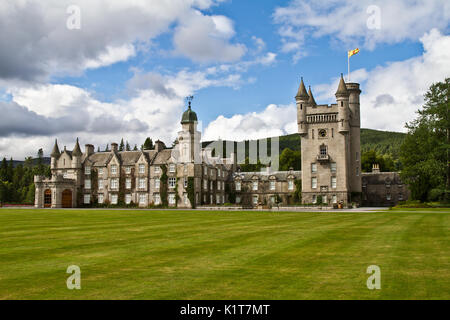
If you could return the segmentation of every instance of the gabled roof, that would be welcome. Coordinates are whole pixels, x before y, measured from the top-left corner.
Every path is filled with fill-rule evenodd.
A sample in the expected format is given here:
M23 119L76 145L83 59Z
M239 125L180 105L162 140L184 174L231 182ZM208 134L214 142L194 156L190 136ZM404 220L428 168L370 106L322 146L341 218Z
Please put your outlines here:
M166 164L168 163L170 159L172 154L172 150L171 149L167 149L159 152L156 156L152 164L157 164L155 165L162 164Z

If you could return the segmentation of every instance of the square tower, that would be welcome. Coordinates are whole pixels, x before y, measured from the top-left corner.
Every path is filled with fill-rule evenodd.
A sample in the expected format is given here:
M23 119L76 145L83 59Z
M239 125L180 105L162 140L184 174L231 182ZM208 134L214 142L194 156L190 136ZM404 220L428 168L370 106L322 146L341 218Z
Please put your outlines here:
M306 204L322 202L331 205L341 202L346 204L353 200L358 202L361 191L360 138L360 93L359 84L355 83L346 84L342 75L336 95L337 104L327 105L317 105L312 94L311 89L307 92L302 78L299 90L296 97L298 116L299 133L301 137L302 167L302 202Z

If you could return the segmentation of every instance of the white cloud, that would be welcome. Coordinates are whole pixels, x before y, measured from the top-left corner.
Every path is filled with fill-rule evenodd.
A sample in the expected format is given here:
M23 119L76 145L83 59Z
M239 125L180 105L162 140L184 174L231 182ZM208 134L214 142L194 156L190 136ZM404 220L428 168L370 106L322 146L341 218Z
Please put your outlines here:
M426 32L434 28L444 30L448 27L450 19L450 3L446 0L411 1L405 0L394 1L388 0L380 0L375 2L371 0L354 1L350 0L343 1L329 0L294 0L284 7L278 7L273 14L274 21L280 25L279 33L282 37L282 52L290 52L297 51L297 57L308 55L304 51L299 54L298 50L305 50L304 45L309 37L315 37L332 36L336 45L344 45L350 48L357 46L373 49L377 44L384 43L392 44L410 40L416 41ZM375 12L367 9L374 4L380 13L380 29L368 27L376 16Z
M245 52L245 47L240 44L230 44L229 41L235 34L232 21L224 16L209 16L202 13L197 9L207 9L223 1L201 0L136 0L132 1L112 0L48 0L44 1L29 0L25 1L0 1L0 42L2 46L0 53L0 78L1 82L22 81L35 81L46 82L51 75L79 75L88 68L97 68L107 66L120 61L125 61L136 54L137 50L148 48L155 37L168 32L178 25L174 40L178 52L196 61L237 61ZM68 30L67 21L71 15L67 13L67 8L72 5L79 6L81 21L79 30Z
M239 60L246 52L246 47L242 44L232 44L228 41L233 37L235 33L232 21L224 16L208 16L201 14L198 10L185 16L181 21L179 26L175 29L174 40L176 51L198 62L210 62L215 61L230 62Z

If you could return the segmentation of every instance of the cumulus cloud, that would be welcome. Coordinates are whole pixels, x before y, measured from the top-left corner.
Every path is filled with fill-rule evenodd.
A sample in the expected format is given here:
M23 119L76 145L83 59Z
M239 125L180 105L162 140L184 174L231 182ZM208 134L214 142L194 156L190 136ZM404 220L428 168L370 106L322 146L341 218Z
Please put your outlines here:
M241 45L228 43L234 33L232 21L223 16L206 16L197 9L207 9L221 1L203 0L137 0L133 1L111 0L48 0L44 1L29 0L25 1L0 1L0 42L2 46L0 53L0 81L47 81L50 75L78 75L85 70L107 66L121 61L125 61L134 56L139 48L149 46L154 38L173 29L173 25L179 25L175 34L174 41L179 52L196 61L234 61L240 58L246 49ZM74 5L80 9L80 29L67 29L67 21L71 16L66 9Z
M180 53L198 62L209 62L214 61L229 62L238 60L246 53L246 47L242 44L232 44L228 41L233 37L235 33L232 21L224 16L206 16L196 11L184 17L175 31L174 37L174 41L176 52Z
M286 6L277 8L273 16L275 23L280 24L279 33L282 37L282 52L297 52L297 58L306 54L304 44L308 37L316 37L331 36L337 42L343 43L349 47L363 44L365 48L372 49L378 44L383 43L391 44L409 40L417 40L426 32L434 28L444 30L448 27L450 19L450 3L446 0L413 1L403 0L396 1L384 0L377 1L367 0L356 1L348 0L344 1L326 0L293 0Z

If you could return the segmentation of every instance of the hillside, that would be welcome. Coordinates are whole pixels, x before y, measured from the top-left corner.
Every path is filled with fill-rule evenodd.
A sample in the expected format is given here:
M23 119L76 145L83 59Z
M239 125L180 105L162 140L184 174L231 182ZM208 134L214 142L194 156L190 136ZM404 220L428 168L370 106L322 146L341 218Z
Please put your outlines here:
M362 153L373 150L382 155L391 154L394 160L398 159L399 155L400 147L404 140L406 134L395 132L381 131L369 129L361 129L361 149ZM292 135L280 136L280 155L284 149L288 148L294 151L300 151L301 147L301 142L299 134L290 134ZM212 142L204 142L202 147L206 146ZM248 141L246 141L246 147L248 147ZM268 147L270 150L270 143Z

